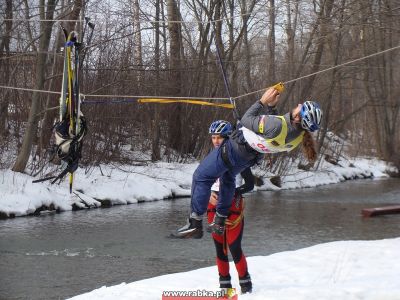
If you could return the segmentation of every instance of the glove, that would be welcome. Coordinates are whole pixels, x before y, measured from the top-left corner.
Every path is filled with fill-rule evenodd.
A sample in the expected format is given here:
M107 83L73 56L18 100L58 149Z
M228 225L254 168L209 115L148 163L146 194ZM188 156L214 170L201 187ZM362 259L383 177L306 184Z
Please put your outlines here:
M212 232L218 235L223 235L225 230L225 222L227 217L219 214L220 213L216 212L213 222L210 225Z

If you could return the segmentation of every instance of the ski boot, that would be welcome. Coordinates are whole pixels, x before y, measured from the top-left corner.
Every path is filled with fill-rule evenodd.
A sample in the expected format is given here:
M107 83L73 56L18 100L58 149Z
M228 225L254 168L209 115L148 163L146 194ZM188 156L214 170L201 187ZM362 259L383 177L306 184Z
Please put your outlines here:
M191 213L186 225L178 229L173 233L171 233L171 237L184 239L189 238L198 239L202 238L203 234L202 222L202 218L195 213Z

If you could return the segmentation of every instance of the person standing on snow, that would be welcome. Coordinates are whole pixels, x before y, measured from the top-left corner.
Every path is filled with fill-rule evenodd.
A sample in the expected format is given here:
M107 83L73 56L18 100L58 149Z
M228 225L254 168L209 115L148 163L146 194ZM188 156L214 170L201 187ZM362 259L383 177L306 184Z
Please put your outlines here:
M279 92L276 88L272 87L266 90L262 97L247 110L241 120L242 127L234 131L222 144L207 155L194 172L192 181L191 200L191 212L187 224L175 231L174 235L184 238L201 238L203 234L202 221L202 216L206 212L211 193L211 186L219 177L220 183L219 199L216 209L216 213L212 224L212 231L221 236L225 229L225 224L235 191L235 176L245 169L252 166L263 157L264 153L290 152L302 143L304 154L311 163L315 162L317 155L313 139L310 133L319 129L322 117L322 111L316 102L308 101L298 105L289 112L281 116L276 115L275 107L279 100Z
M228 247L230 251L238 273L242 294L251 293L252 289L252 285L251 278L248 272L248 268L246 258L243 252L241 245L244 227L244 207L242 194L252 191L254 187L254 177L250 168L247 168L236 176L236 186L234 198L228 214L225 231L222 236L212 232L212 236L216 251L216 261L218 269L220 288L225 289L232 288L231 279L229 270ZM214 148L218 148L232 132L232 126L229 122L222 120L217 120L210 125L209 132ZM208 223L211 224L214 219L216 211L216 206L218 202L219 184L219 179L211 187L211 194L207 210ZM242 184L242 179L245 182Z

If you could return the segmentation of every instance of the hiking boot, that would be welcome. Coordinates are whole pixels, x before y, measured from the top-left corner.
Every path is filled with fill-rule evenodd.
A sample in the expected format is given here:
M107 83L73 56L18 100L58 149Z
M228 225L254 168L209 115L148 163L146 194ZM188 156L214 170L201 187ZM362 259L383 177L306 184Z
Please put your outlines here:
M184 239L189 238L198 239L202 238L203 234L202 221L202 219L198 219L193 217L191 215L187 222L187 224L180 228L175 231L177 232L171 233L171 237Z
M220 287L221 289L225 289L232 288L231 281L231 276L228 274L229 275L225 276L220 275L219 277L219 281Z
M252 284L250 275L248 273L243 277L239 277L239 282L241 289L241 294L251 293L252 291Z

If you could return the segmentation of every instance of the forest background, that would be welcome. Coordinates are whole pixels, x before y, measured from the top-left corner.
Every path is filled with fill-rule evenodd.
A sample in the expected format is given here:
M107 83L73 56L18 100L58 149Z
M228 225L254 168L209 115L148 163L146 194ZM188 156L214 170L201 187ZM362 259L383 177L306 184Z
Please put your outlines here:
M63 37L59 24L70 30L74 29L83 36L85 59L81 67L81 93L86 96L83 112L88 121L89 132L84 142L82 163L88 167L113 162L132 164L141 164L153 161L185 162L189 159L200 158L211 148L207 138L209 124L215 119L227 119L234 122L232 111L224 108L186 104L155 104L137 103L138 96L202 97L216 103L229 103L217 57L215 43L219 47L233 96L241 113L261 96L263 89L280 81L288 82L277 109L283 113L303 101L312 99L320 103L324 112L322 128L316 137L321 159L339 161L344 148L355 156L373 156L400 165L400 154L395 147L399 144L400 72L400 4L398 0L225 0L128 0L87 1L83 0L3 0L0 4L1 13L0 26L0 167L36 175L51 156L52 127L58 115L59 93L61 89L63 60ZM288 163L301 154L296 152L288 156L267 157L263 165L273 172L283 173ZM87 43L91 32L86 17L94 26L91 42ZM133 153L149 153L148 160ZM334 136L342 137L333 141Z

